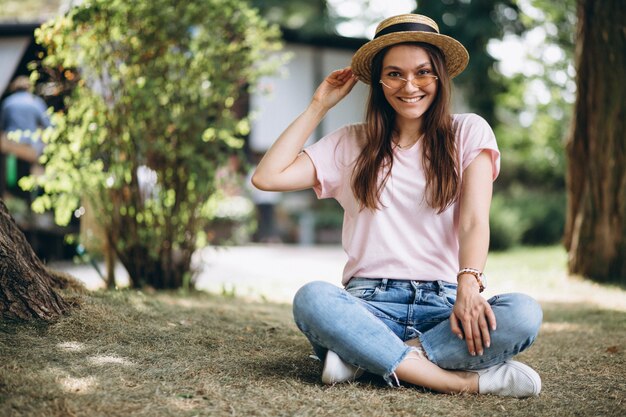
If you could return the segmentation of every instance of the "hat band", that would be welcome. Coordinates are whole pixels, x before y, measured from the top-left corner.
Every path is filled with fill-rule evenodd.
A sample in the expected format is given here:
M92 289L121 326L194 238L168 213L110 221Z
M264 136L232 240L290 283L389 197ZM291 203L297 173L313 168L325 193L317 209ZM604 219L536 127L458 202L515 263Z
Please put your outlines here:
M435 33L440 33L430 26L425 24L417 23L411 23L407 22L405 23L400 23L388 26L380 31L375 35L374 39L387 34L399 32L414 31L430 32Z

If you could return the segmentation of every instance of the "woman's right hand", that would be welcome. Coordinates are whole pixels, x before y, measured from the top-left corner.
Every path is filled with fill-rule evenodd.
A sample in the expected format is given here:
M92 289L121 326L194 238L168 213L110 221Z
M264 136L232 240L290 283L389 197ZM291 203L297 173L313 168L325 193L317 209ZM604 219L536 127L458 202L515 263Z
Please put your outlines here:
M346 68L334 71L326 77L317 89L313 97L313 102L321 106L323 109L328 110L333 107L346 96L347 96L354 86L359 81L352 71L350 67L346 67Z

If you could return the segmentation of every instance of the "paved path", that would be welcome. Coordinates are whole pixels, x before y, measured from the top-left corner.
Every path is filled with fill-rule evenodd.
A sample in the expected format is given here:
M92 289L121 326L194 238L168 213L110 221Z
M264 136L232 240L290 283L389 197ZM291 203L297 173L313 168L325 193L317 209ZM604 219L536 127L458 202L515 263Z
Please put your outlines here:
M316 280L324 280L340 286L342 270L347 257L340 246L252 245L254 246L220 247L208 247L199 251L195 256L194 265L200 270L196 280L196 288L216 293L233 292L238 296L290 303L296 291L305 283ZM50 267L66 271L78 278L90 289L103 288L103 283L96 270L90 265L75 265L70 262L50 263ZM123 266L117 265L116 270L118 285L126 285L129 278ZM104 266L100 263L100 269L104 272Z
M208 247L197 252L193 264L199 269L196 288L219 294L223 292L253 299L289 303L298 289L309 281L324 280L340 286L342 270L347 257L339 246L256 245L232 247ZM610 286L604 286L582 279L568 277L565 268L550 266L545 268L516 271L512 280L507 273L508 267L506 263L492 259L488 273L492 278L485 294L488 298L495 294L510 292L521 292L526 293L545 303L561 302L568 303L590 303L602 308L612 308L619 311L626 311L626 292ZM50 263L52 268L66 271L83 281L89 289L101 288L105 285L92 265L75 265L70 262ZM128 285L128 277L124 268L118 264L116 271L118 286Z

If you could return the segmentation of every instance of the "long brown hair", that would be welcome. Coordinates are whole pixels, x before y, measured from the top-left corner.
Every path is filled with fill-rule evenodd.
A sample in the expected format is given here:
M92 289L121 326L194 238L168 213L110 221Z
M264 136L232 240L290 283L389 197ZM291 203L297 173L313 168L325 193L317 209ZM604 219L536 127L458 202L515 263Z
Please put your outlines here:
M458 199L460 192L459 165L458 156L450 109L451 82L445 66L445 60L440 50L432 45L423 43L409 43L425 49L431 60L439 84L435 99L423 116L423 127L422 162L426 178L426 202L440 214ZM392 137L395 127L396 112L387 101L379 83L384 56L393 45L382 50L372 59L371 84L366 116L366 142L356 162L352 179L352 189L362 208L378 209L380 205L380 195L390 175L393 164L393 148Z

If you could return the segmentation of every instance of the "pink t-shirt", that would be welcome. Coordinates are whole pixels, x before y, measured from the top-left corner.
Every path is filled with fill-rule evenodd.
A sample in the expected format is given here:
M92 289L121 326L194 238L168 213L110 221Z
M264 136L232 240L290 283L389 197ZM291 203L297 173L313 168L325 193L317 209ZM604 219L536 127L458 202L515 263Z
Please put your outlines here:
M426 281L440 280L456 283L456 274L459 268L458 259L458 229L459 207L457 202L440 214L425 202L425 177L421 160L421 140L409 149L395 148L392 172L381 194L381 206L379 210L359 209L359 204L351 190L351 175L365 135L365 124L356 124L342 127L305 149L315 167L319 184L313 188L319 198L335 198L344 209L342 240L343 247L349 258L344 268L342 282L344 286L353 277L400 279ZM484 119L474 114L453 115L462 172L482 150L489 150L492 158L494 180L499 173L500 156L492 129Z

